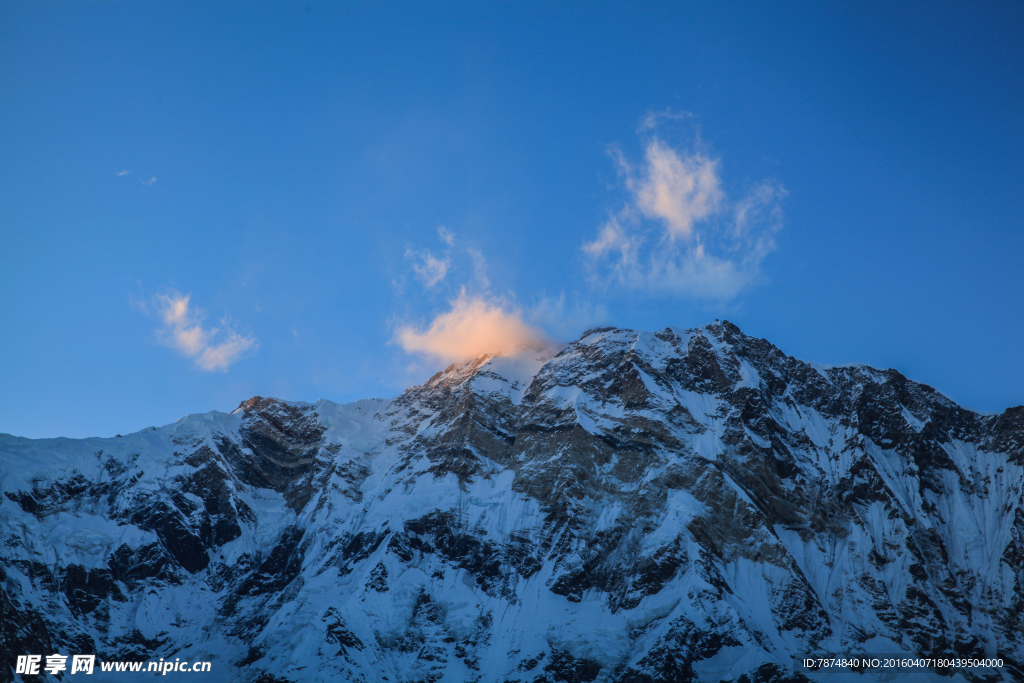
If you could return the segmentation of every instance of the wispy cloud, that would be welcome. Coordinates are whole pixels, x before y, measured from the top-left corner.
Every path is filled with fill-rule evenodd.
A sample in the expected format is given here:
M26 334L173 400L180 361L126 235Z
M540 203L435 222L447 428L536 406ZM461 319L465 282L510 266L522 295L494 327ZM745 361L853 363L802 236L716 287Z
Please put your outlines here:
M231 329L226 318L220 321L223 328L208 328L203 326L204 312L191 306L190 297L172 290L154 297L153 306L162 323L158 333L162 341L193 360L198 368L207 371L225 371L245 353L256 346L257 340L250 336L243 336Z
M693 118L692 113L683 111L675 111L670 108L665 109L657 112L649 112L643 116L637 130L638 133L643 133L647 131L655 129L665 121L672 121L689 120Z
M445 290L449 292L460 286L469 286L472 291L486 291L490 285L487 273L487 262L482 252L474 246L466 244L451 229L440 225L437 229L438 238L444 246L440 255L429 249L410 246L406 248L405 259L411 262L410 268L411 274L417 280L428 290ZM436 287L447 280L455 279L458 284L446 288ZM403 277L394 281L396 289L403 290L406 278Z
M115 175L119 177L122 177L129 174L131 172L127 170L123 170L121 171L116 173Z
M463 290L455 301L451 301L449 310L437 316L426 328L422 330L410 325L402 326L397 329L395 339L406 352L422 354L447 363L473 358L486 354L509 354L528 349L542 349L550 344L540 331L525 322L521 311L499 300L490 300L482 296L468 296Z
M720 161L702 149L680 150L665 143L654 132L662 120L679 117L668 112L646 116L640 127L645 150L643 162L632 164L617 147L610 150L628 194L626 204L602 225L595 239L582 245L593 283L603 286L613 283L636 290L667 293L708 300L728 301L759 280L761 260L775 248L773 236L782 226L781 200L787 194L779 184L766 180L737 201L729 199L721 186Z
M147 180L141 180L140 178L140 181L143 185L150 186L154 184L157 180L158 179L154 176Z
M474 278L478 287L485 289L490 288L490 281L487 274L487 263L486 259L481 251L474 247L466 247L466 252L471 260Z
M528 321L553 335L556 339L565 340L577 338L586 329L607 323L610 317L607 308L603 304L580 297L576 291L567 296L563 291L557 296L543 296L523 313Z
M412 268L417 278L421 280L426 287L431 288L444 279L451 264L451 259L447 257L437 258L429 250L417 251L409 249L406 253L406 257L414 261Z
M455 243L455 233L444 226L438 226L437 230L440 239L449 247L453 247Z

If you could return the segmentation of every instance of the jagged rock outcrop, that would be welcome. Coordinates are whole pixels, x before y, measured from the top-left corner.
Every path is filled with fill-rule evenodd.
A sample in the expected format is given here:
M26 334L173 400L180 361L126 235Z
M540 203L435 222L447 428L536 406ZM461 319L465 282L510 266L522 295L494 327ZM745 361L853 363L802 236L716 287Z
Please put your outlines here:
M230 414L208 413L117 439L30 440L0 435L0 618L5 681L17 654L98 654L102 660L180 658L213 661L218 680L291 680L543 682L798 681L818 678L793 660L812 653L1001 657L1003 669L924 673L920 679L1024 680L1024 406L990 416L973 413L894 370L809 365L723 321L701 328L650 333L606 328L547 353L481 358L455 365L392 400L305 404L254 397Z

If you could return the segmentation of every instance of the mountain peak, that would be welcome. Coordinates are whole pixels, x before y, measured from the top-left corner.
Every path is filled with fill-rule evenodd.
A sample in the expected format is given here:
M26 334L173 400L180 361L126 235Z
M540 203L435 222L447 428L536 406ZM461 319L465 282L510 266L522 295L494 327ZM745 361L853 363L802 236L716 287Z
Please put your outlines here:
M276 405L283 405L285 401L271 397L264 397L257 395L242 401L232 413L233 414L241 412L246 413L253 411L258 411L262 409L266 409Z

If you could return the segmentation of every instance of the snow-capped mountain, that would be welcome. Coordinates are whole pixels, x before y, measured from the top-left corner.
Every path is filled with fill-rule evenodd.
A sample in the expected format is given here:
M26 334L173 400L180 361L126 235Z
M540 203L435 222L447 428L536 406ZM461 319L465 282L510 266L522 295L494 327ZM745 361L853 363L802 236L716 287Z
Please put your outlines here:
M0 435L0 619L3 680L12 680L18 654L97 654L101 660L211 660L217 681L605 682L885 680L892 672L802 671L797 660L817 653L1000 657L1002 669L917 674L916 680L1024 680L1024 406L990 416L974 413L896 372L862 366L822 367L798 360L723 321L700 328L644 332L602 328L547 354L479 358L457 364L391 400L304 404L254 397L230 414L212 412L119 438L32 440Z

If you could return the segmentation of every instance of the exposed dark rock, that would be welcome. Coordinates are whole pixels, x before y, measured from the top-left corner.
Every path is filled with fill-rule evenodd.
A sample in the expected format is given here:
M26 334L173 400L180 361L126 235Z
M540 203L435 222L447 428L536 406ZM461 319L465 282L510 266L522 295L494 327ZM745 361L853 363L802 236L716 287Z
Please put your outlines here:
M206 568L210 560L206 546L189 525L186 519L179 510L163 501L158 501L154 504L137 511L131 516L131 522L142 529L155 532L167 552L183 568L190 573L194 574Z
M266 559L259 565L258 569L247 577L236 590L237 595L255 596L278 592L298 577L303 559L299 545L304 532L297 526L292 526L286 529Z
M347 648L353 648L361 651L364 647L363 643L349 630L345 626L337 610L333 606L325 612L322 618L326 628L326 640L339 646L339 654L345 655Z
M576 658L567 652L557 649L553 649L550 658L544 668L546 679L555 683L589 683L597 678L603 667L596 660L585 658Z

